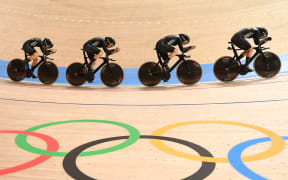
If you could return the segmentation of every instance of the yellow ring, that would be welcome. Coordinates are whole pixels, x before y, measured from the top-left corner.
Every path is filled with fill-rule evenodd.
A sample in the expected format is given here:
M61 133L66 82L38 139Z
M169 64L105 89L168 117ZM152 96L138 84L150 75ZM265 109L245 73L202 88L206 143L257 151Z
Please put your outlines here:
M267 136L271 138L272 144L270 148L263 152L257 154L244 157L241 158L243 162L260 160L268 158L273 156L277 154L283 150L285 145L285 143L283 139L277 134L269 130L253 125L246 124L237 122L223 121L193 121L189 122L186 122L169 125L158 129L151 134L154 136L162 136L162 134L171 129L176 127L189 125L194 124L227 124L232 125L241 126L253 129L263 133ZM178 151L171 148L166 145L160 140L151 140L151 142L154 146L160 150L169 154L187 159L190 159L199 161L210 162L227 163L229 162L228 158L207 157L195 155Z

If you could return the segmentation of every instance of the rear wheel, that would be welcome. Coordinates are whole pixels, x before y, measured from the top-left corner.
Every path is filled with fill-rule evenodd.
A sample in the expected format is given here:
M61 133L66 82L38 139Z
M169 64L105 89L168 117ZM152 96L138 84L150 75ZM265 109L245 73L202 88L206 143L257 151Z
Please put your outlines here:
M162 80L163 76L163 71L159 65L154 62L147 62L142 65L138 71L138 77L141 83L146 86L156 86Z
M233 81L239 74L239 70L240 66L239 62L234 59L233 58L228 56L224 56L224 57L219 58L214 65L213 69L215 77L219 80L222 81L226 82L229 81Z
M19 59L15 59L10 61L7 67L7 74L10 79L14 81L19 81L23 80L26 76L26 74L28 70L28 66L23 60Z
M87 77L87 73L88 71L86 67L83 64L79 63L73 63L67 68L66 73L66 79L70 84L74 86L78 86L83 85L86 81Z
M264 53L257 56L254 63L254 68L257 74L262 77L267 78L273 77L274 76L279 73L281 66L281 62L278 56L275 54L271 52L264 52Z
M46 62L41 64L38 69L38 78L43 84L47 84L48 85L53 83L57 80L58 76L58 71L59 73L57 66L52 62L46 61Z
M189 85L196 83L201 79L202 75L202 70L200 64L199 65L196 61L190 60L185 60L178 66L177 70L177 74L178 80L184 84Z
M102 68L100 76L101 76L101 80L103 83L104 84L109 87L115 87L121 84L123 80L124 74L122 69L118 64L112 63L108 63L110 64L107 64Z

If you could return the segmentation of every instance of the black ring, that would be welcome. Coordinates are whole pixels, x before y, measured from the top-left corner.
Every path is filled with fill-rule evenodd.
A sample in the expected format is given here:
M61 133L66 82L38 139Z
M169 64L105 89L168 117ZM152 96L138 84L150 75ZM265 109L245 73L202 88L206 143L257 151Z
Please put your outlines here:
M96 180L96 179L88 176L81 172L79 168L77 167L76 163L76 159L80 153L89 148L92 146L99 144L116 140L120 140L129 138L129 136L121 136L117 137L114 137L102 139L90 142L77 147L68 153L65 157L63 161L63 165L64 169L68 175L77 180ZM207 150L202 147L191 142L179 139L169 137L157 136L153 136L143 135L139 137L141 138L148 139L157 139L169 141L178 143L187 146L191 148L199 154L200 156L213 157L213 155ZM182 179L185 180L202 180L207 177L212 173L215 168L216 164L211 162L202 162L202 165L200 169L196 172L188 177Z

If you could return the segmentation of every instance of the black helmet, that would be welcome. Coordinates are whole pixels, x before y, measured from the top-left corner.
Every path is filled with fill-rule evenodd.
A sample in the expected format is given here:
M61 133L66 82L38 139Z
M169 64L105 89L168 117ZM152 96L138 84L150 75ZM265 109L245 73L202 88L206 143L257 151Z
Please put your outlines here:
M268 32L266 28L262 27L257 27L257 30L260 32L261 36L266 37L268 36Z
M190 41L190 39L188 35L186 34L179 34L179 36L182 42L187 42L184 44L188 44Z
M53 40L51 40L47 38L46 37L43 41L44 45L50 47L48 48L52 48L54 45L52 41Z
M116 42L112 37L105 37L105 41L107 45L112 45L112 47L115 46Z

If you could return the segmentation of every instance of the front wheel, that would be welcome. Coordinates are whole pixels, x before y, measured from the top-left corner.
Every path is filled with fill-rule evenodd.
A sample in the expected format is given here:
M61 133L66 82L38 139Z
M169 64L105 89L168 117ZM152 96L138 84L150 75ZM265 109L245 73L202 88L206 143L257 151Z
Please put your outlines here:
M124 74L122 69L118 64L112 63L108 63L110 64L107 64L102 68L100 76L103 83L104 84L109 87L115 87L121 84L123 80Z
M232 81L235 79L236 79L239 74L239 70L240 66L239 62L231 57L227 56L226 56L219 58L215 63L213 68L214 74L217 79L221 81L227 82L228 81Z
M162 80L163 76L163 71L159 65L154 62L148 62L146 63L145 63L139 68L138 73L138 77L141 83L146 86L156 86Z
M57 66L52 62L46 61L46 62L41 64L38 69L38 79L44 84L45 84L49 85L53 83L57 80L58 76L58 71L59 73Z
M87 69L83 64L79 63L71 63L73 64L69 65L66 71L66 79L70 84L74 86L78 86L82 85L86 82L87 78L87 74L88 70Z
M278 56L275 54L271 52L264 52L263 54L259 54L256 58L254 64L254 68L257 74L262 77L267 78L269 78L274 76L279 73L281 66L281 62Z
M184 84L189 85L196 83L201 79L202 75L202 69L200 65L196 61L190 60L185 60L178 66L177 70L177 74L178 80Z

